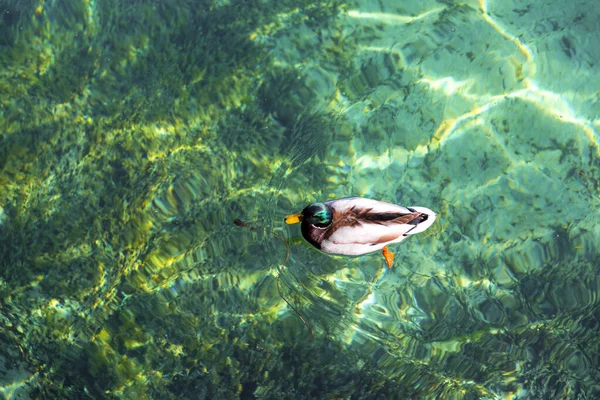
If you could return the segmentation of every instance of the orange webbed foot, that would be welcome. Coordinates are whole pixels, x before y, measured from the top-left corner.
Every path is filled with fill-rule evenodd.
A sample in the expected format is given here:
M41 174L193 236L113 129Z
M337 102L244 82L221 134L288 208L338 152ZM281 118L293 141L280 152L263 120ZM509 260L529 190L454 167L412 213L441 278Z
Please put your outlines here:
M392 268L392 267L394 260L394 252L389 251L388 247L386 246L385 246L382 251L382 253L388 267L388 268Z

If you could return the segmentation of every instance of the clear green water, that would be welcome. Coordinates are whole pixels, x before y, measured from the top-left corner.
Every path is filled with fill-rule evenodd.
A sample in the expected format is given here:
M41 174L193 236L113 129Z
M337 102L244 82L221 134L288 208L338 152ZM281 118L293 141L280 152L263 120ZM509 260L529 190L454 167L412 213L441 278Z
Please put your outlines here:
M408 399L501 399L596 398L600 397L599 158L600 6L594 1L280 1L49 1L7 0L0 1L0 391L5 398ZM283 217L313 201L359 195L401 204L427 206L439 214L433 228L396 246L396 265L388 272L379 253L356 258L322 255L303 241L297 226L284 227ZM287 253L284 244L269 232L236 228L235 217L279 234L289 243L291 255L281 279L282 291L313 328L315 340L278 294L275 276Z

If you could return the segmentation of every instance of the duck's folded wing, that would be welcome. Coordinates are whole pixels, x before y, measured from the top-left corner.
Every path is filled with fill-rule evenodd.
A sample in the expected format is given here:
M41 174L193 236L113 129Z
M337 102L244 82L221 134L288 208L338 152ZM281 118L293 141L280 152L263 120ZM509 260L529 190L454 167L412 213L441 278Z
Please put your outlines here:
M344 213L350 210L369 210L374 213L390 213L407 214L412 212L405 207L394 204L376 200L356 197L349 198L344 198L325 202L339 212Z
M365 219L358 219L351 225L345 226L341 226L333 231L327 239L333 243L340 244L371 244L373 245L382 243L397 242L403 239L423 221L422 212L410 212L407 214L397 214L387 213L379 214L369 213Z

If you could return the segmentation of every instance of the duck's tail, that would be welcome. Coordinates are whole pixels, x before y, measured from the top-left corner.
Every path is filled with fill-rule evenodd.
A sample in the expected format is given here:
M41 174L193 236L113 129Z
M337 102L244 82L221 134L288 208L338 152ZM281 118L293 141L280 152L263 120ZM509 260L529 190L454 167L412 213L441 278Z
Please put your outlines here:
M414 207L408 207L409 210L413 212L420 212L422 215L409 223L414 224L415 228L406 233L410 235L423 232L429 228L434 222L436 218L436 214L431 210L427 208L423 207L416 206Z

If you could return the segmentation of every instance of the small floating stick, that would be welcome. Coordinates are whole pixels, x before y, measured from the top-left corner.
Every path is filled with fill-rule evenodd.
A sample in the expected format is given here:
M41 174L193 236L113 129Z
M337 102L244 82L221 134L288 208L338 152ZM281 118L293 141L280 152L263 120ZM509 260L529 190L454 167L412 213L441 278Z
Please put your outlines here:
M285 302L299 317L308 330L313 340L314 340L314 335L308 323L304 317L299 312L283 295L280 286L280 282L281 274L290 256L290 251L288 245L282 237L274 231L263 228L260 228L264 231L270 233L280 240L284 245L286 249L286 256L284 261L280 269L278 267L278 273L276 283L277 290L279 295ZM239 219L235 219L234 222L235 226L246 228L252 230L256 230L257 228Z

